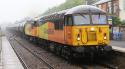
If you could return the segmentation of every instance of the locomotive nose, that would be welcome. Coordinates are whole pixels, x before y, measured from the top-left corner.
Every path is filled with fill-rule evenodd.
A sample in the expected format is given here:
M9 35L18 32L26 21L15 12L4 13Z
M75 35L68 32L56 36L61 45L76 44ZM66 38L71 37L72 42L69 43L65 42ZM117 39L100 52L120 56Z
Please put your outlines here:
M84 29L82 29L82 42L92 44L92 43L97 41L97 28L95 27L87 27Z

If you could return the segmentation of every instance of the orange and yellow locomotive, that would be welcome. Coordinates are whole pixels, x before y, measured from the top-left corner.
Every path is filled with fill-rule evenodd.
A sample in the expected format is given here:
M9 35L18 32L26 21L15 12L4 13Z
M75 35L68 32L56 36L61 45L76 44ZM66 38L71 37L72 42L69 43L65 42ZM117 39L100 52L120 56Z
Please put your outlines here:
M111 46L109 46L109 41L110 43L109 36L109 28L107 16L106 12L105 12L98 8L93 6L85 5L79 5L81 6L74 7L70 9L54 13L49 15L43 16L39 19L31 22L27 21L23 28L24 28L24 34L28 36L26 37L29 37L29 39L39 43L43 44L52 51L57 52L55 53L60 54L64 56L75 56L75 54L86 55L84 54L93 53L108 52L112 50Z

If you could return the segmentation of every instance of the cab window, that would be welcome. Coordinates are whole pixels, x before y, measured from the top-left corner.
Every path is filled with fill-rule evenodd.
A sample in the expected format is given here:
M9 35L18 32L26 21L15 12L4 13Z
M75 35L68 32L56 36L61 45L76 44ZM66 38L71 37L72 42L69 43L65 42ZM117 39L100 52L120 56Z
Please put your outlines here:
M70 26L74 25L73 24L72 16L66 16L65 19L65 25Z
M107 24L107 19L106 15L103 15L100 14L96 15L92 15L92 23L95 24Z
M34 21L33 25L36 27L38 26L37 21Z
M74 25L79 25L90 24L90 16L85 14L78 14L73 16L74 18Z
M63 21L61 20L57 20L59 21L54 21L55 30L63 30Z

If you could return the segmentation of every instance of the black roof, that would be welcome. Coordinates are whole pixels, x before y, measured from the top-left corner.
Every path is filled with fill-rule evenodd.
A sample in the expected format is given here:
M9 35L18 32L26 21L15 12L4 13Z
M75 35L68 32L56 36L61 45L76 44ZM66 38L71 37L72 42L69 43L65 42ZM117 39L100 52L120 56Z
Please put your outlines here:
M79 5L81 6L77 6L72 8L67 11L65 15L72 14L85 13L90 13L88 12L93 13L106 13L106 12L94 6L86 5Z
M94 6L86 5L81 5L79 6L73 7L73 8L61 11L57 12L44 16L43 15L40 19L40 21L52 20L58 18L56 19L60 19L64 18L64 15L77 14L82 13L86 13L84 14L89 13L93 13L98 14L96 13L100 14L98 13L102 14L107 13L102 10Z

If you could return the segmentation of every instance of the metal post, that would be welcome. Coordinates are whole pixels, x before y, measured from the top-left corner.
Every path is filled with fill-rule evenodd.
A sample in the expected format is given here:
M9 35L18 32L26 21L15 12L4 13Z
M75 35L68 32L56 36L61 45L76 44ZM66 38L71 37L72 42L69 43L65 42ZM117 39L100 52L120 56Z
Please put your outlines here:
M111 4L112 10L112 36L111 36L113 40L114 33L113 35L113 31L114 21L114 4L113 0L111 0Z

